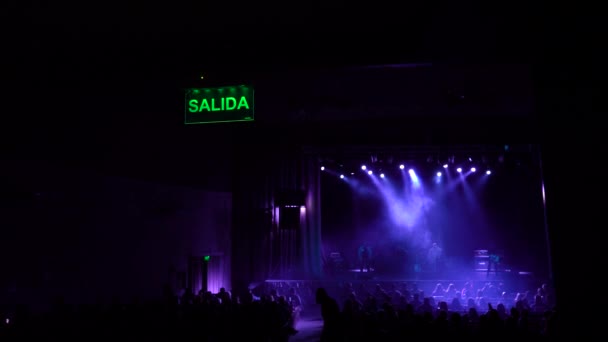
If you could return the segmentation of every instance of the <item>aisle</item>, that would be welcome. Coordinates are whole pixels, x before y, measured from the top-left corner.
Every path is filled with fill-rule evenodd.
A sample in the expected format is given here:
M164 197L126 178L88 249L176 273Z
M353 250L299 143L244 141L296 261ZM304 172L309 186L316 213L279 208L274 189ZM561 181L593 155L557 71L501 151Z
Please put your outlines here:
M296 328L298 331L298 333L291 337L289 341L292 342L318 342L320 338L321 332L323 326L323 322L319 312L303 315L298 323Z

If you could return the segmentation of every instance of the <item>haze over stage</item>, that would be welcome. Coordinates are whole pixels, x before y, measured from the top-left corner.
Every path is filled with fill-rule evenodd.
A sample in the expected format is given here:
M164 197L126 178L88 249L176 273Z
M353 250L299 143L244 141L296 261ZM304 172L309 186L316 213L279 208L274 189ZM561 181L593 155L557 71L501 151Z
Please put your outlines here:
M322 241L322 255L326 274L341 280L423 280L432 282L440 279L464 282L471 279L480 280L506 281L517 283L551 278L551 269L544 217L544 196L537 147L528 145L481 145L477 146L405 146L400 148L396 146L342 146L337 148L313 149L319 158ZM304 275L296 268L290 268L288 260L278 256L270 279L299 279ZM276 217L286 229L300 226L302 211L299 205L282 208ZM360 272L357 249L363 243L373 246L373 264L371 272ZM498 272L487 273L490 264L475 257L477 250L489 250L503 256ZM439 267L433 270L427 259L427 253L434 241L442 247L443 253ZM277 254L288 255L299 248L295 242L288 239L275 246Z

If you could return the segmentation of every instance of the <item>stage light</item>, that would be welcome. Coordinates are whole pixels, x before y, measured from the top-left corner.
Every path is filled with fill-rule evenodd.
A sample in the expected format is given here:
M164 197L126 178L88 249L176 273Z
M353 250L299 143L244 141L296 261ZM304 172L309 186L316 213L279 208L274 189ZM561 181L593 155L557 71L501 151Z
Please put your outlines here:
M404 165L402 164L398 167L402 170L404 169Z
M442 173L441 172L437 172L437 177L441 177L442 175Z
M381 178L384 178L385 176L382 172L380 175Z
M372 175L373 174L372 170L369 170L368 173L370 175Z
M408 172L412 182L414 186L414 187L418 188L420 185L420 181L418 177L413 169L409 169Z
M456 171L460 173L461 171L462 173L462 168L459 167L459 169L458 167Z
M362 165L361 168L361 170L366 170L367 169L365 165Z
M351 175L354 175L354 172L351 172Z
M474 167L473 167L469 170L472 172L476 172L476 168Z
M322 165L320 169L322 170L320 171L322 171L326 170L325 169L324 165L323 167Z
M490 175L491 173L490 169L489 171L488 169L486 172L486 175Z
M344 179L345 176L343 174L339 176L341 177L339 178Z
M448 167L448 164L444 164L443 167L445 169L449 168Z

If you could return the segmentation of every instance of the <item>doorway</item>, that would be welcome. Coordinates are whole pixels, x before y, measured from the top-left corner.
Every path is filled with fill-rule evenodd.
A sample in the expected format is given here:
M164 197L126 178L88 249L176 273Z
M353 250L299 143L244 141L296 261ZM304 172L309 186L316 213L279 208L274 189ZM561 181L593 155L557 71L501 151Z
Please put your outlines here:
M200 256L189 258L188 277L190 287L195 295L202 291L203 292L211 291L213 293L217 293L221 287L225 287L224 280L224 258L222 254L217 253L213 254L207 254Z

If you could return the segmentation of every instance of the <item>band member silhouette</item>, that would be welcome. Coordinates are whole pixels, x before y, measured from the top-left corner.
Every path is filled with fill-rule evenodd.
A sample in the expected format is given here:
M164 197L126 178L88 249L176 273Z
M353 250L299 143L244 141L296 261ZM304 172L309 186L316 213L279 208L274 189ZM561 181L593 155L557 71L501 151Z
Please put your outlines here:
M370 263L371 257L371 247L367 246L366 244L362 244L359 248L358 250L358 254L360 265L360 272L364 272L364 268L367 272L371 271Z
M488 262L487 276L489 276L492 271L493 268L495 273L497 276L498 274L498 270L501 260L500 254L499 254L495 252L491 252L489 255Z
M439 247L437 243L433 243L427 254L427 262L429 267L429 271L433 272L437 272L439 268L441 260L442 260L442 254L443 252L441 247Z

